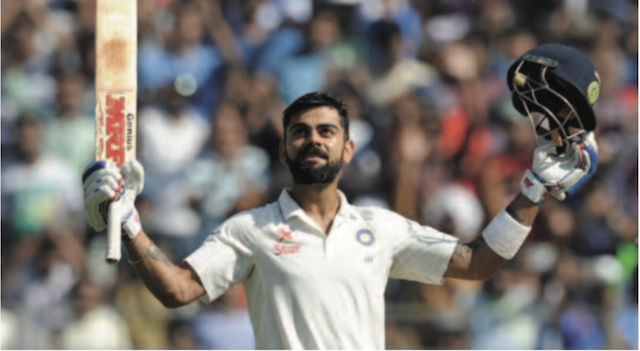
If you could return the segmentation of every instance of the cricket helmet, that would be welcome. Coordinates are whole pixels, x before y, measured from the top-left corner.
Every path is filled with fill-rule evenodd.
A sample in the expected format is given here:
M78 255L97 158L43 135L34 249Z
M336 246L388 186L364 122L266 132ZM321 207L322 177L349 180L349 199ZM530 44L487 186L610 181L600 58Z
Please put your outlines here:
M563 141L569 141L582 133L595 130L596 120L593 108L598 98L601 83L596 69L584 53L569 46L558 44L546 44L534 48L524 54L513 63L508 71L507 82L512 94L512 104L520 114L530 119L536 135L545 139L550 139L553 131L559 131Z

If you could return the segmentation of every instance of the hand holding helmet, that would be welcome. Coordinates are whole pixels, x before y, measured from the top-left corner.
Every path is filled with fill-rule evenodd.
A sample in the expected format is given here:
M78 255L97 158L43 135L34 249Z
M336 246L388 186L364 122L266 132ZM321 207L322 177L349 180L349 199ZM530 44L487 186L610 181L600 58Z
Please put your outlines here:
M520 184L522 193L533 202L541 203L544 195L548 193L558 200L563 201L567 196L575 193L596 173L598 162L597 146L592 131L582 136L580 142L571 142L565 152L560 153L555 145L550 142L537 148L534 153L533 167L525 173Z
M540 146L536 149L532 168L526 172L521 182L521 192L532 201L538 203L542 202L542 196L548 192L557 199L561 201L575 192L591 178L597 169L598 160L597 147L593 133L596 123L593 107L599 95L600 79L593 65L583 53L568 46L557 44L544 44L524 53L510 68L506 79L512 92L512 102L517 111L524 116L529 118Z

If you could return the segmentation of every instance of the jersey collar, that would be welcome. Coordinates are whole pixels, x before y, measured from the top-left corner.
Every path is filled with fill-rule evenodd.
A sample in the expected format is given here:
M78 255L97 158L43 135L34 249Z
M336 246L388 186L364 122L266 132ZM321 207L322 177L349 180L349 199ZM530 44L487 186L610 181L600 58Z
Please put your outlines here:
M308 218L308 216L304 211L292 198L289 193L290 188L284 188L279 197L278 202L283 218L287 221L292 217L298 217L304 219ZM340 209L336 217L340 217L349 218L355 213L352 207L348 202L345 195L338 189L338 194L341 202Z

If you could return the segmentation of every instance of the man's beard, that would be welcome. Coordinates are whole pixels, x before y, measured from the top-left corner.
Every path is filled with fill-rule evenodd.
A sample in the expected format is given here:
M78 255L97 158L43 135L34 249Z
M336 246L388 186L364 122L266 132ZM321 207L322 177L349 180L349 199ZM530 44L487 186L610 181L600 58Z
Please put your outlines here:
M292 159L286 154L286 160L295 183L303 185L316 184L327 184L333 182L341 170L343 160L343 156L336 162L331 162L328 154L319 148L309 145L310 146L300 151L295 159ZM310 163L304 163L303 159L311 154L318 155L326 159L327 163L321 167L314 167L314 164Z

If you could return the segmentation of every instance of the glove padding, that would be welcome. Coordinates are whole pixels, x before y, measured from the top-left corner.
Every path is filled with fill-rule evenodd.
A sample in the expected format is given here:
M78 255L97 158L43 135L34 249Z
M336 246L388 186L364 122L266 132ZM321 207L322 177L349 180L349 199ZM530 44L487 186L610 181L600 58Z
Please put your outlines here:
M124 239L133 239L140 231L141 227L137 211L134 206L135 198L144 188L144 171L139 161L133 160L122 166L120 170L104 161L98 161L91 164L86 168L83 174L83 182L85 211L89 225L98 232L106 230L108 221L108 206L113 201L122 201L123 216L122 221L123 231L128 236Z
M535 150L532 169L527 171L521 181L521 192L534 202L540 203L544 194L548 193L559 201L563 201L567 196L575 194L596 172L598 164L598 151L593 132L589 132L582 136L578 141L570 143L564 153L558 154L557 147L550 143L539 147Z

